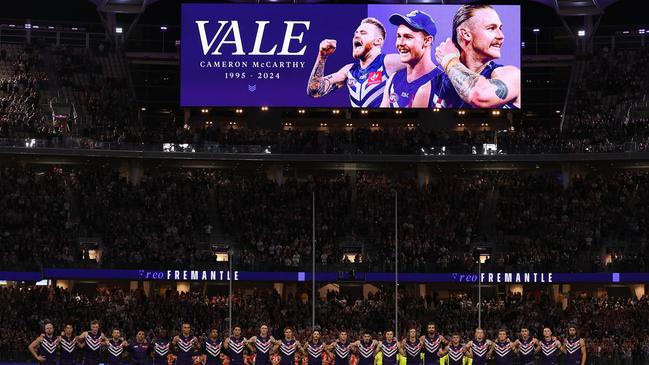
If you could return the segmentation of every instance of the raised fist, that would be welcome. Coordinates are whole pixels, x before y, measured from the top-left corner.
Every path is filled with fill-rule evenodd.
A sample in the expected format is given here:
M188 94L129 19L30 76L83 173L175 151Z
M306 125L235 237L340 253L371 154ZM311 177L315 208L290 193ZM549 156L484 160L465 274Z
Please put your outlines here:
M336 46L337 40L325 39L320 44L319 53L320 51L320 56L327 57L334 53L336 48Z

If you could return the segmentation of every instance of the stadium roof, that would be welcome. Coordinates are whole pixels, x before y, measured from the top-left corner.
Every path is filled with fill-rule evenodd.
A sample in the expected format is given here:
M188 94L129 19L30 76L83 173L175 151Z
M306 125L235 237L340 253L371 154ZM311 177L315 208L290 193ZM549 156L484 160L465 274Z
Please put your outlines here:
M98 10L107 13L113 13L136 14L143 13L146 9L147 6L153 4L159 0L89 0L96 5Z
M570 16L593 15L602 14L607 7L619 1L620 0L531 0L546 5L555 9L560 16Z

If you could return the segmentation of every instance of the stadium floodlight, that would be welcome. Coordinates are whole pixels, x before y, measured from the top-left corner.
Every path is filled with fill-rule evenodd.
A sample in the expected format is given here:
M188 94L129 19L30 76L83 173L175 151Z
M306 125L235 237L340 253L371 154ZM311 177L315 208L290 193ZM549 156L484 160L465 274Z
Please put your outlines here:
M584 37L586 34L585 30L578 30L578 36L580 37Z
M29 23L25 23L24 26L25 29L31 29L32 27L33 26Z
M639 35L640 34L644 34L646 33L646 29L642 28L638 30Z
M538 28L534 28L532 31L535 33L539 33L540 31L540 29Z
M115 33L118 34L122 34L123 32L123 28L121 27L116 27L115 29Z
M161 31L163 32L168 30L168 27L166 26L160 26L160 31Z

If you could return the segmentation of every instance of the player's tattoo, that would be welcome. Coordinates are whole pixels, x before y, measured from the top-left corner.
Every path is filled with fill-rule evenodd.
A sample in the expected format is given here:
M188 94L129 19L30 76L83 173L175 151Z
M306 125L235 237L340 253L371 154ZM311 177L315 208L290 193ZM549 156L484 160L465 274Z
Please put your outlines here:
M465 66L459 62L450 67L448 72L449 78L452 84L456 90L458 94L463 100L468 101L471 91L475 86L481 76L478 74L470 70Z
M319 57L311 73L308 85L307 92L309 96L314 97L320 97L325 95L336 89L338 87L330 82L331 76L324 77L324 67L326 59L327 58Z
M496 87L496 88L495 92L498 97L503 100L507 97L508 93L508 89L506 85L503 81L496 79L490 79L489 82Z

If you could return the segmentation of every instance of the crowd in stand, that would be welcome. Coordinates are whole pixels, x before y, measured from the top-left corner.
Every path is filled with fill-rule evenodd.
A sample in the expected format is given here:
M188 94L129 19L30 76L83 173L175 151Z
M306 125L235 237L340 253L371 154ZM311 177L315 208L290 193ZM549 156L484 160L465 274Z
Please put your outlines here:
M116 287L104 287L84 294L54 287L27 287L0 288L0 300L7 305L0 306L0 360L21 360L29 356L27 349L28 343L41 333L44 321L51 321L59 331L65 323L72 322L76 335L89 329L90 321L97 319L101 322L101 332L108 333L113 328L119 328L126 339L131 339L137 331L143 330L150 342L159 328L167 329L170 337L177 334L183 321L190 322L194 336L204 337L212 326L216 326L226 335L228 328L228 296L183 293L168 289L164 294L152 293L148 296L140 289L129 292ZM510 293L499 299L484 299L482 303L482 324L488 338L494 339L499 329L506 328L511 339L515 339L521 327L529 328L532 336L539 338L543 327L550 327L558 338L566 338L568 325L577 325L581 337L585 339L588 353L588 364L638 364L649 359L649 333L644 325L649 319L649 301L646 295L642 299L583 296L571 298L565 307L555 303L542 291L531 291L523 295ZM248 338L258 334L259 325L266 322L275 338L282 338L283 328L287 326L294 328L297 338L303 342L309 337L311 326L311 305L307 291L281 296L273 290L255 289L244 293L237 289L232 301L233 324L241 326L243 335ZM333 342L340 330L347 330L352 339L357 339L366 329L377 339L385 330L394 328L394 308L393 293L383 290L358 299L330 291L316 302L315 321L322 329L323 338ZM400 294L399 307L399 338L403 338L408 328L415 327L422 335L428 321L436 322L437 332L446 336L457 331L464 342L471 339L477 322L477 303L466 294L459 291L442 300L436 292L421 298Z
M88 265L104 267L207 266L215 264L211 243L232 244L234 264L244 270L265 269L300 270L311 265L314 217L317 264L330 270L352 268L375 271L390 271L394 265L394 206L396 193L398 215L399 263L403 270L433 272L476 271L473 247L492 248L485 267L502 271L537 270L563 270L593 272L605 270L645 271L649 261L647 242L649 187L647 173L614 171L570 176L555 172L485 172L461 175L415 176L369 172L352 175L326 175L286 177L279 167L259 173L193 169L148 169L103 167L66 170L56 167L46 170L7 168L0 170L0 261L3 268ZM89 247L100 251L99 263L89 256ZM315 196L315 218L311 206ZM95 247L84 246L94 241Z

